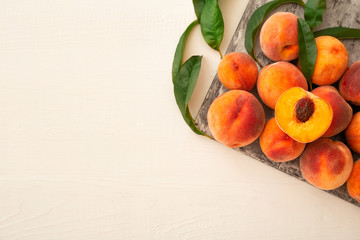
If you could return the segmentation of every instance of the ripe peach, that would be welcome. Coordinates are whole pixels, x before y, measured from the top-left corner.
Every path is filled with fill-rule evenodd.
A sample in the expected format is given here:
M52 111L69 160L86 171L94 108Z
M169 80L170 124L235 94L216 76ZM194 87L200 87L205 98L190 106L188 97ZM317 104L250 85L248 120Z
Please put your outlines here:
M323 137L330 137L335 135L343 131L349 124L352 118L353 112L352 108L343 98L339 93L335 87L331 86L322 86L313 90L312 93L325 100L331 104L333 112L333 119L331 124L328 130L324 133Z
M265 114L262 106L255 96L250 93L243 90L231 90L216 98L211 105L208 111L207 117L210 130L213 136L218 142L222 143L231 148L240 147L250 144L260 136L265 124Z
M240 52L233 52L225 55L223 59L220 62L218 68L218 77L220 81L227 89L232 90L243 90L250 91L255 85L258 74L257 66L254 60L248 54Z
M289 12L277 12L268 18L263 25L260 32L260 45L263 52L267 57L274 61L290 61L298 58L299 51L298 42L297 20L297 16Z
M271 118L266 124L264 129L260 136L260 146L264 154L270 159L276 162L286 162L294 159L298 157L303 151L306 145L306 144L295 141L279 128L275 120L275 118Z
M278 100L275 107L275 118L280 128L291 137L297 141L305 143L311 142L321 137L328 129L332 121L333 115L332 107L328 102L305 90L299 87L294 87L285 91Z
M300 87L306 90L308 90L307 82L301 71L297 67L290 63L281 61L271 64L265 67L260 71L257 82L257 89L260 97L265 104L270 108L274 109L277 101L281 94L286 90L293 87Z
M308 144L304 152L300 157L300 167L303 177L311 184L323 190L330 190L338 188L346 182L350 175L353 167L353 158L351 153L347 146L341 142L332 140L328 138L322 138Z
M345 134L346 140L350 148L354 151L358 153L360 153L360 112L356 112L358 113L354 114L350 123L347 128L346 127Z
M355 161L352 172L348 180L347 181L347 189L350 196L359 202L360 202L360 158Z
M312 83L319 85L330 85L334 83L339 80L347 68L349 61L348 53L345 47L342 42L335 38L330 36L321 36L316 38L317 52L317 57L314 70L312 77Z
M360 61L356 61L358 62L353 63L345 73L340 81L339 86L339 90L340 94L344 97L345 100L349 101L355 105L356 105L360 106Z

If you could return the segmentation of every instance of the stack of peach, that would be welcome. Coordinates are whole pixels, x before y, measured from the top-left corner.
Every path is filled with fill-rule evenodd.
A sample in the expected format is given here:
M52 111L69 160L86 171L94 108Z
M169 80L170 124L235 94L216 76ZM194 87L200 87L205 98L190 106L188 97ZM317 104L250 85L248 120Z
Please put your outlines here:
M360 158L354 165L352 154L348 146L356 153L360 153L360 112L353 115L352 107L348 102L354 105L360 105L360 61L353 63L348 69L349 59L346 48L338 39L328 36L324 36L316 38L318 52L312 82L318 86L309 93L306 79L298 67L289 62L298 58L299 52L297 30L297 16L291 13L280 12L273 15L263 24L260 34L260 43L263 53L276 63L265 66L259 73L255 61L246 53L235 52L227 54L221 61L218 68L218 77L221 82L229 91L216 98L210 106L207 117L210 130L216 140L232 148L245 146L253 142L259 137L260 146L264 154L270 159L276 162L284 162L294 160L300 156L300 168L303 176L308 182L321 189L328 190L338 188L346 182L349 194L360 203ZM265 122L265 114L261 103L250 91L256 86L262 102L274 111L275 117ZM339 141L334 141L329 138L338 134L345 131L347 145ZM332 85L339 80L339 91Z

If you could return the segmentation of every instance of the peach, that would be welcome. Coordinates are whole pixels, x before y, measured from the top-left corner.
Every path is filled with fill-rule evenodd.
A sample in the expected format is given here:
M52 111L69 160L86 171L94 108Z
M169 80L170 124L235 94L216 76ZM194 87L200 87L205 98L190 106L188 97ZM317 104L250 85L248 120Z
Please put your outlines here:
M297 16L289 12L277 12L268 18L263 25L260 32L260 45L263 52L267 57L274 61L290 61L298 58L299 51L298 42L297 20Z
M245 146L255 141L260 136L265 124L265 115L264 110L260 102L256 98L255 96L248 92L243 90L230 90L215 99L210 106L207 116L208 124L213 137L219 142L227 146L232 148Z
M342 42L335 38L330 36L321 36L316 38L317 52L317 57L314 70L312 77L312 83L319 85L330 85L334 83L339 80L348 67L349 59L347 51L345 47Z
M352 119L349 124L345 131L345 134L346 140L350 148L354 151L358 153L360 153L360 112L357 112L357 113L353 115Z
M356 161L354 164L353 169L349 178L347 181L347 189L350 196L359 202L360 202L360 158L356 160Z
M270 118L272 119L268 120L263 131L260 136L260 146L264 154L270 159L276 162L286 162L294 159L301 155L306 145L306 144L295 141L279 128L274 118Z
M344 97L345 100L349 101L355 105L356 105L360 106L360 61L356 61L358 62L353 63L345 73L340 81L339 86L339 90L340 94Z
M324 133L323 137L330 137L335 135L343 131L349 124L352 118L353 112L352 108L343 98L339 93L335 87L331 86L322 86L313 90L312 93L321 98L327 101L332 106L333 114L333 118L330 126L328 130Z
M233 52L225 55L223 59L220 62L218 68L218 77L220 81L227 89L232 90L243 90L250 91L255 85L257 79L258 73L258 69L256 64L254 60L248 54L240 52Z
M343 143L338 141L333 141L328 138L321 138L307 145L306 149L300 157L300 167L302 175L309 183L323 190L332 190L337 188L344 184L350 176L353 166L353 158L351 153L347 146Z
M293 87L300 87L306 90L308 90L307 82L301 71L297 67L290 63L281 61L266 66L260 71L257 82L257 89L260 97L265 104L270 108L274 109L277 101L281 94L286 90Z
M322 136L327 131L331 124L333 116L332 106L326 101L307 91L299 87L294 87L285 91L278 100L275 107L275 118L280 128L292 138L299 142L306 143L314 141Z

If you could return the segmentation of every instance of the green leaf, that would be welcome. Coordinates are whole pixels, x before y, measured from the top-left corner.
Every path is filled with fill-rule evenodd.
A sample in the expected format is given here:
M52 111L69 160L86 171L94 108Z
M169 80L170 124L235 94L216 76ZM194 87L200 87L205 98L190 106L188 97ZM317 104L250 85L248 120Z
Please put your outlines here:
M190 99L197 81L201 66L202 56L193 56L187 60L182 66L177 74L175 78L174 85L174 92L176 101L179 108L185 121L194 132L200 135L206 135L200 131L196 126L189 110L188 103Z
M308 0L305 6L304 13L305 20L311 29L312 29L316 27L322 22L322 15L326 10L326 0Z
M288 3L296 3L304 7L305 5L303 1L301 0L274 0L272 1L267 3L258 8L252 15L249 20L247 26L245 34L245 47L249 55L251 55L258 63L261 66L255 55L254 49L254 45L256 37L261 25L268 14L275 8L283 4Z
M328 28L324 29L314 32L314 37L325 36L332 36L339 39L343 39L360 38L360 29L351 28L343 27L334 27L332 28Z
M203 9L205 2L205 0L193 0L193 4L195 12L196 15L199 22L200 22Z
M197 19L190 24L180 38L175 52L172 67L172 77L173 83L176 75L180 69L182 65L183 56L186 43L189 34L193 28L198 22Z
M216 50L219 50L221 42L222 42L224 31L224 23L222 14L218 4L217 0L206 0L202 11L200 23L201 27L201 31L204 38L208 45L212 48Z
M309 26L306 22L306 21L302 19L298 19L297 21L298 25L298 33L299 55L299 62L303 73L308 82L310 89L312 89L312 79L311 81L312 75L314 70L317 57L317 48L315 39L313 34Z

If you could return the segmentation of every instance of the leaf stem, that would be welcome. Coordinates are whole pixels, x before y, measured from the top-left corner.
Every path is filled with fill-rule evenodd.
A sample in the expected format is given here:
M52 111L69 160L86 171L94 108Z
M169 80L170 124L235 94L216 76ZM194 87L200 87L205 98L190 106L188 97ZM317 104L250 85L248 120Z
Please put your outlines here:
M220 55L220 59L223 59L223 56L220 49L218 51Z

